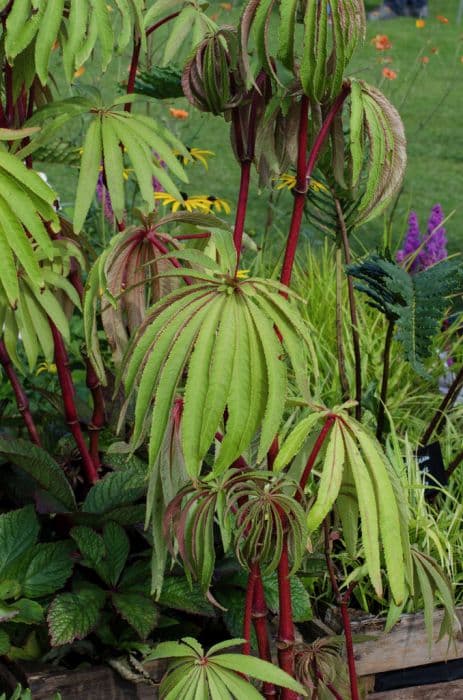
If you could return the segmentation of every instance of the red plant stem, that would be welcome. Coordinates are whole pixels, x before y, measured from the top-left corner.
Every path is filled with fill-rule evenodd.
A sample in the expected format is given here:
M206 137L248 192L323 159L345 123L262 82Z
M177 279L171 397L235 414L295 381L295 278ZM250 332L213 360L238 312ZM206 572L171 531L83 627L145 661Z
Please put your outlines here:
M344 595L341 595L338 584L335 569L331 557L331 548L328 517L323 522L325 546L325 557L330 581L338 603L340 607L343 627L346 643L346 650L351 693L351 700L360 700L357 679L351 624L348 609L348 605L354 586L355 588L356 582L350 585Z
M136 76L138 69L141 45L141 39L134 35L134 41L132 55L126 92L128 95L134 92ZM181 13L178 11L167 16L150 27L146 32L147 37L153 33L157 29L172 19L173 19ZM132 103L129 102L125 104L124 108L126 112L131 112Z
M140 57L141 39L134 36L134 41L131 61L128 80L126 93L127 92L128 96L134 92L136 76L138 68L139 58ZM124 107L125 112L131 112L132 102L127 102Z
M346 649L352 700L359 700L360 697L358 687L354 652L351 623L348 608L348 601L349 601L352 589L350 587L341 599L340 606L346 644Z
M279 604L279 617L278 640L277 644L278 650L279 667L294 678L294 648L295 640L292 607L290 581L289 573L288 540L286 535L283 540L282 548L282 552L278 568ZM292 690L282 687L280 696L281 700L297 700L297 695Z
M298 135L298 151L296 184L293 191L294 197L294 202L292 215L280 280L284 284L289 286L299 236L308 184L306 174L307 133L308 127L309 100L304 94L301 99L299 124Z
M323 683L328 689L336 700L343 700L343 698L342 697L330 682L324 679L322 674L317 669L317 675L318 679L322 681Z
M97 470L101 464L99 456L99 438L100 432L104 425L106 420L105 411L105 402L101 384L89 358L85 358L86 372L86 384L92 396L93 410L91 420L88 426L90 437L90 453ZM69 280L76 290L82 302L84 293L83 286L77 267L73 259L71 262L71 271L69 275Z
M203 239L210 238L211 233L207 232L206 232L201 233L181 234L175 235L175 240L182 240L199 239Z
M167 247L155 236L148 232L146 239L150 241L163 255L168 255L169 251ZM182 266L178 260L174 257L170 258L169 256L168 260L175 268L180 269ZM188 276L183 276L184 281L188 285L194 284L194 280Z
M254 595L252 611L252 617L257 640L258 650L260 658L271 663L272 662L267 623L267 616L268 612L265 598L265 594L259 565L257 563L255 572L256 578L254 588ZM262 690L265 700L271 700L276 697L277 693L275 686L271 683L264 682Z
M319 434L310 454L299 483L299 489L295 497L296 501L300 502L302 498L306 484L319 453L330 430L336 419L336 415L329 415L326 419L324 424Z
M232 466L237 468L241 470L249 470L249 466L245 459L241 456L234 461ZM223 440L223 434L217 431L215 434L215 439L222 443Z
M41 446L41 442L38 431L30 411L29 402L27 396L15 371L3 340L0 339L0 362L11 385L15 396L18 409L22 417L32 442L37 446Z
M95 483L98 479L97 471L93 460L83 436L80 426L74 399L75 393L70 370L67 353L61 335L53 322L49 321L53 336L55 351L55 360L64 406L65 417L78 449L82 460L84 473L89 484Z
M302 219L305 200L311 177L321 150L328 135L334 119L341 108L350 90L350 86L345 84L331 107L315 140L306 165L305 160L307 148L307 134L309 102L306 96L302 96L298 140L298 156L296 185L294 189L294 203L292 217L286 247L280 280L282 284L289 286L291 278Z

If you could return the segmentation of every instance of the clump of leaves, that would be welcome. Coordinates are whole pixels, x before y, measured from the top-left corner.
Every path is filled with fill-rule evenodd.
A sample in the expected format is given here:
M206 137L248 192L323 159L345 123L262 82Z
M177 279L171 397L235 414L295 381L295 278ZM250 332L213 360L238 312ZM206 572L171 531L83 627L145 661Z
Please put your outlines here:
M250 444L256 432L260 427L260 438L257 459L262 462L279 427L285 406L287 379L287 370L282 353L286 352L292 365L300 390L306 395L306 365L303 357L311 349L311 341L305 328L290 303L280 293L284 288L277 283L256 278L240 279L236 277L236 252L228 233L216 232L215 237L220 263L194 250L177 252L175 256L201 266L205 270L175 269L175 276L188 276L199 282L175 291L153 306L137 333L132 339L123 362L122 375L128 400L136 393L135 420L132 442L134 448L139 446L145 434L151 411L152 396L156 396L151 416L149 463L153 467L160 448L176 391L181 382L183 372L187 370L182 421L182 442L186 467L191 478L196 479L200 474L203 460L218 430L223 424L223 439L215 457L214 473L219 474L232 464ZM272 326L277 326L282 336L281 344ZM222 421L226 410L228 420Z
M291 689L306 698L308 693L300 684L280 669L263 660L237 653L220 653L225 649L243 644L244 639L232 639L215 645L205 654L203 647L193 638L187 637L178 642L165 642L158 644L153 653L149 654L147 660L162 659L171 659L168 670L161 683L160 692L162 696L183 699L190 697L194 700L202 700L206 695L213 700L222 700L261 699L262 695L256 689L242 674L246 674L252 678Z
M389 585L394 599L399 603L405 598L405 563L409 554L409 543L406 523L401 529L399 538L394 528L402 519L399 497L394 486L397 480L393 471L379 444L360 423L356 421L342 407L327 411L316 411L303 418L290 433L282 444L274 465L276 472L284 468L301 449L320 420L332 425L325 441L324 457L314 500L308 512L307 521L309 533L315 531L335 505L340 517L348 549L355 556L357 548L358 522L360 517L363 549L368 573L377 594L382 596L381 554L380 541L383 550Z

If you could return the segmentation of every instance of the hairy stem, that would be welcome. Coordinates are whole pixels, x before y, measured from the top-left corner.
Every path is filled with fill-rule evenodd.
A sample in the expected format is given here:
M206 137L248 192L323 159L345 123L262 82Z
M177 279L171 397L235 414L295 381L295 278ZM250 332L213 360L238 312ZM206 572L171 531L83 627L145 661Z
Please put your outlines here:
M82 460L84 473L88 483L93 485L98 479L98 474L93 460L83 436L80 426L74 399L75 393L74 386L72 380L67 354L62 337L54 323L50 321L50 325L53 337L55 352L55 361L64 405L65 417L78 449Z
M301 501L303 493L309 477L318 455L329 432L336 419L336 415L328 415L322 428L312 449L300 480L298 492L296 494L295 499L299 502Z
M279 602L279 617L278 638L277 642L279 666L292 677L294 677L294 649L295 641L290 582L289 569L288 546L288 540L286 535L283 540L282 552L278 568ZM282 688L280 696L281 700L296 700L297 696L294 692L286 688Z
M337 246L336 253L336 342L338 365L339 375L341 390L342 402L348 401L349 395L349 385L346 372L346 367L344 346L343 333L343 310L342 287L342 266L341 249Z
M360 421L361 419L362 384L360 339L358 327L358 321L355 296L354 287L352 279L348 274L347 279L349 308L354 355L355 369L355 399L357 403L355 410L355 418ZM345 264L350 266L351 262L351 257L349 241L347 229L341 204L338 198L334 197L339 227L344 254Z
M376 436L379 442L382 441L385 419L385 413L387 398L389 374L390 374L390 358L391 348L395 325L393 321L389 321L385 341L383 356L383 368L381 388L379 407L378 406L377 423Z
M32 442L38 446L42 446L38 431L30 411L29 401L20 381L15 371L10 357L4 343L0 338L0 362L11 385L16 399L16 403Z
M451 408L459 393L463 386L463 365L456 375L446 394L442 400L431 421L424 433L421 440L423 445L427 445L435 430L439 431L443 425L443 421L447 409Z
M334 565L331 556L331 547L328 516L323 522L325 549L325 558L331 585L340 609L346 645L346 650L351 693L351 700L360 700L355 663L354 651L352 633L350 618L348 610L348 605L353 589L356 584L351 584L344 595L341 594L338 583Z

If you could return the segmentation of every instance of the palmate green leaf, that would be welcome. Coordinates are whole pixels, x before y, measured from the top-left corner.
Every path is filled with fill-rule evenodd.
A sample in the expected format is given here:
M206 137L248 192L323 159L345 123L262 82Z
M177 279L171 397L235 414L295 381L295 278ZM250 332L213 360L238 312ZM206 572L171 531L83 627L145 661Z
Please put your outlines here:
M46 491L63 506L71 511L76 508L75 498L71 487L62 470L49 454L40 447L32 444L28 441L19 439L12 440L0 439L0 455L22 469L34 479L40 487Z
M185 171L173 152L174 148L183 155L189 155L182 143L160 124L146 115L128 113L122 110L123 102L150 98L137 96L126 98L116 98L110 106L104 106L101 94L97 90L90 91L87 87L88 97L78 97L56 102L40 110L29 120L28 125L44 125L37 138L32 138L29 144L18 152L21 157L33 153L35 149L41 148L55 136L57 131L67 125L70 119L90 114L91 119L84 138L74 212L74 229L78 234L81 230L94 197L99 175L103 172L117 221L122 221L125 207L124 178L124 157L125 153L137 180L141 195L149 211L154 210L153 175L160 180L165 190L178 199L182 197L171 177L170 172L184 182L188 181ZM160 167L161 160L167 164L168 171Z

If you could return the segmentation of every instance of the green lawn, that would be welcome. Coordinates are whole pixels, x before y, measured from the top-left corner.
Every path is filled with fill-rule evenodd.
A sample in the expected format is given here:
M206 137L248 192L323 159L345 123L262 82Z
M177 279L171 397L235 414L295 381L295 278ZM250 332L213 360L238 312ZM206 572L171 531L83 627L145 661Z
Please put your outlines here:
M423 220L434 203L441 203L446 213L456 210L447 226L451 250L458 251L463 240L463 122L461 115L463 107L463 25L457 26L456 19L459 0L431 0L429 17L424 28L418 30L413 19L406 18L391 21L369 23L366 43L354 57L351 72L380 87L401 111L407 132L409 161L405 184L394 222L394 238L397 242L403 234L409 209L415 208ZM177 123L169 114L169 106L188 108L184 99L161 104L156 110L169 127L174 127L186 144L213 150L216 154L206 175L198 165L191 172L190 193L205 193L223 197L234 205L240 172L231 154L228 125L223 119L195 113L191 108L189 119ZM247 225L249 231L259 235L264 225L268 208L268 192L260 193L254 182ZM99 74L83 76L82 82L104 83L105 89L113 87L115 82L126 77L128 57L121 58L102 80ZM54 185L61 190L64 201L72 200L74 173L51 166L49 170ZM288 213L291 206L291 195L286 192L280 197L275 219L275 236L286 230ZM381 242L382 222L378 220L359 233L358 237L372 245ZM393 48L382 52L377 51L370 41L377 34L387 34ZM236 8L231 14L222 9L220 18L225 23L233 21L239 12ZM398 77L392 81L382 78L383 67L394 70ZM446 25L437 20L437 15L445 15L449 21ZM305 234L311 234L311 226L305 223ZM392 58L392 63L379 63L385 57ZM425 56L430 60L425 65L420 60Z

